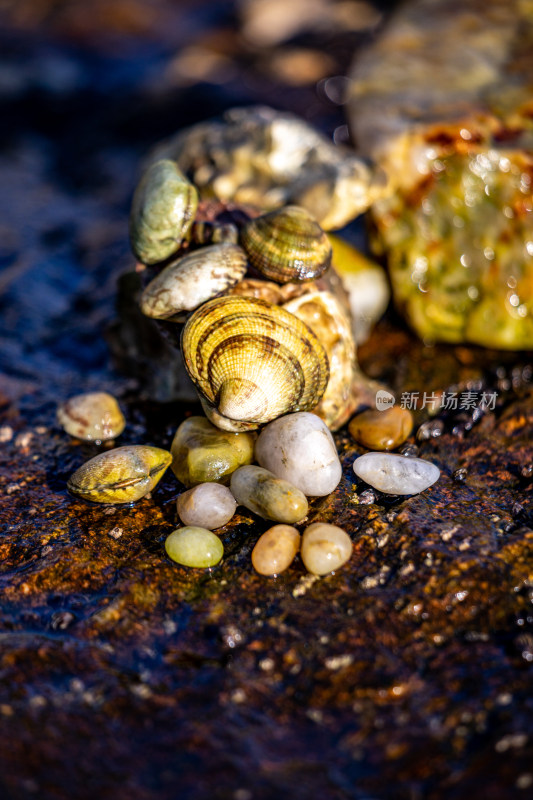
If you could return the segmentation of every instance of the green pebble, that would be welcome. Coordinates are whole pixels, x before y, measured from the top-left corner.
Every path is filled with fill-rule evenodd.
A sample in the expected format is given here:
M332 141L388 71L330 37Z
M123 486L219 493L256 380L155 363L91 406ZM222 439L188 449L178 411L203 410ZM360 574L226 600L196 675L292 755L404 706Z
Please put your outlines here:
M174 531L168 536L165 542L165 548L168 555L173 561L184 566L199 568L206 568L214 566L223 558L223 546L219 537L205 528L193 526L185 526Z

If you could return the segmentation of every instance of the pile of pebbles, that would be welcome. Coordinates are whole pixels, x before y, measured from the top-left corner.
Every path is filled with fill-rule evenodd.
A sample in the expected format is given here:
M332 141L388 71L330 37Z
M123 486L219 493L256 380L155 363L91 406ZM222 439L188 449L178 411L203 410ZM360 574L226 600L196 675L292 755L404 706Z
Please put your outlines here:
M347 533L335 525L316 522L304 528L302 535L295 526L303 524L308 514L308 497L324 497L335 490L342 478L342 467L331 432L321 418L310 412L295 412L278 418L265 426L258 435L254 432L231 433L219 429L204 417L189 417L178 427L169 451L147 445L132 445L109 450L94 457L80 467L69 480L68 487L73 494L94 502L129 503L136 501L152 490L169 466L186 489L177 497L177 511L183 526L172 532L165 541L166 552L173 561L187 567L208 569L219 563L224 553L222 541L215 532L230 522L238 505L275 524L262 534L253 549L252 564L259 575L276 576L290 566L298 552L306 569L314 575L325 575L335 571L348 561L352 552L352 542ZM357 476L379 491L397 495L410 495L423 491L434 483L440 475L438 468L425 460L386 452L404 443L412 429L412 416L402 408L391 408L384 412L364 411L350 422L350 431L359 442L377 449L355 459L353 469ZM94 432L113 431L108 418L110 407L117 420L117 431L123 423L108 395L98 394L73 397L58 409L58 419L66 431L79 438L97 442Z

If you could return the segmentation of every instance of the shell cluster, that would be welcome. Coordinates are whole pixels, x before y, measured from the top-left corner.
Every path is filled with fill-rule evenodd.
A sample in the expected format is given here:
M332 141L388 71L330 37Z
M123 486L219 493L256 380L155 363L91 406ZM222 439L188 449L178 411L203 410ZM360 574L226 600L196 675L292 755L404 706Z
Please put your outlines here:
M151 163L134 196L131 218L131 241L137 255L147 266L145 273L149 278L139 303L144 315L171 323L164 331L173 342L179 341L179 328L173 327L185 323L180 342L185 368L198 393L207 416L218 427L231 432L251 431L289 412L315 410L333 431L342 426L361 403L361 388L366 383L357 366L355 345L348 306L331 269L332 245L323 229L307 210L293 204L257 216L243 214L234 222L202 221L191 217L196 191L169 158ZM157 261L163 262L157 269L151 266ZM365 403L370 399L363 391Z

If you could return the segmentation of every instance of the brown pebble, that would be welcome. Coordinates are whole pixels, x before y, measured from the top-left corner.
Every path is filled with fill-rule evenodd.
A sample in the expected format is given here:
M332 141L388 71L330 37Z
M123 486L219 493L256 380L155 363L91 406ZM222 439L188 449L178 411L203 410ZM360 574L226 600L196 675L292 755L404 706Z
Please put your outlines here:
M279 574L288 568L294 559L300 547L300 536L296 528L283 524L279 524L268 529L258 540L252 552L252 563L258 574L271 576Z
M413 420L411 412L407 409L395 406L382 411L371 409L362 412L354 417L349 424L348 428L352 437L363 446L371 450L389 451L403 444L410 434L413 426Z

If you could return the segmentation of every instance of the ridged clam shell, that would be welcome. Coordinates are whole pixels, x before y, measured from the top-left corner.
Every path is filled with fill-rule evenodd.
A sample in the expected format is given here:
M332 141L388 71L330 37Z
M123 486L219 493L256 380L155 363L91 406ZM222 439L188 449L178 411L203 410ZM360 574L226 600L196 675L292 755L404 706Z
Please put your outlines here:
M193 310L203 303L237 283L245 274L247 267L246 255L240 246L229 243L221 243L199 249L180 258L166 267L148 284L141 298L141 310L149 317L161 319L168 318L180 312Z
M154 163L146 170L135 191L130 214L130 241L134 254L142 263L151 264L167 259L178 250L194 219L198 203L198 194L196 189L183 175L174 161L164 159Z
M146 445L129 445L99 454L85 463L72 475L67 484L69 491L87 500L105 503L129 503L140 499L153 489L172 461L171 453L160 448Z
M226 419L258 425L263 424L291 411L306 410L316 405L325 390L329 376L329 366L324 348L308 326L288 311L259 299L227 296L209 301L195 312L185 325L182 336L182 350L187 370L197 389L217 414Z
M329 266L331 262L332 249L328 238L316 220L303 208L296 206L287 206L251 220L245 225L241 233L241 243L246 251L251 264L267 278L281 284L293 281L311 280L320 276Z
M324 420L331 430L337 430L352 416L356 407L353 385L359 376L357 364L355 343L353 339L350 320L335 296L331 292L315 290L287 302L283 307L306 323L314 332L325 348L330 366L330 378L326 389L319 403L313 411Z

